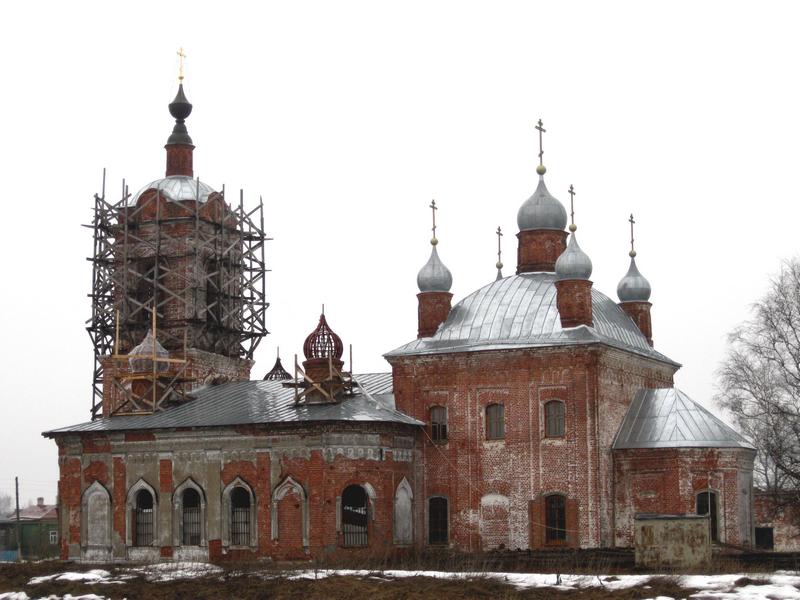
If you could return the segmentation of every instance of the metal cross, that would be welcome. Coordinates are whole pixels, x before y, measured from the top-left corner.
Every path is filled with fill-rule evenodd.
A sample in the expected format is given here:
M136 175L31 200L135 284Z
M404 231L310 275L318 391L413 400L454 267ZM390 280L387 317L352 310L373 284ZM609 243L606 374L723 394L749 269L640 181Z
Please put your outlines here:
M634 246L634 226L635 222L633 214L631 214L629 220L631 233L631 237L630 241L631 245L631 253L635 253Z
M574 187L571 183L569 190L570 200L570 211L571 225L574 225L574 195L577 193L574 191Z
M433 237L435 240L436 236L436 222L435 218L436 210L439 210L436 206L435 200L434 198L429 206L432 210L432 229Z
M500 225L498 227L496 233L498 241L498 253L497 251L498 259L498 263L501 263L501 237L503 236Z
M177 53L179 57L179 82L182 82L184 78L184 59L188 56L184 52L182 46Z
M542 134L547 131L543 127L543 123L541 119L539 119L535 129L537 129L539 133L539 153L540 165L544 164L543 163L543 139Z

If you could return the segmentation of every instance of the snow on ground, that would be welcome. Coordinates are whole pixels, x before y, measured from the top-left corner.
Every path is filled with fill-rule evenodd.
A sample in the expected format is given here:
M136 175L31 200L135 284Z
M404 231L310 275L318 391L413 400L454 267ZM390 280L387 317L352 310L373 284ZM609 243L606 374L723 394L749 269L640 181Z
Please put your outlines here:
M519 589L546 588L568 591L583 588L601 587L612 591L641 586L644 590L651 579L664 576L652 575L629 575L605 576L478 572L411 571L393 570L376 571L364 570L306 570L292 571L263 571L259 573L263 578L315 579L337 576L367 577L387 581L408 577L426 577L450 579L490 578L505 582ZM800 600L800 572L778 571L771 574L744 574L667 576L683 588L701 590L689 597L698 600ZM64 572L30 579L28 586L53 581L77 581L89 584L123 584L128 580L139 577L154 583L190 578L213 577L223 573L223 568L207 563L178 562L156 564L120 569L114 574L97 568L86 572ZM24 592L0 592L0 600L106 600L103 596L92 594L77 596L69 595L31 598ZM646 600L676 600L665 596L657 596Z

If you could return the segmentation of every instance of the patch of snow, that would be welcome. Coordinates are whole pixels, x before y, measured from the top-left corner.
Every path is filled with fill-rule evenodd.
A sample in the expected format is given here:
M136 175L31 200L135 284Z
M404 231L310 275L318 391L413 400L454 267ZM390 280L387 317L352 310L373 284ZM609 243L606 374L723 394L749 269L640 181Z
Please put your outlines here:
M148 582L161 582L217 575L223 573L223 569L213 564L197 562L174 562L172 563L157 563L135 568L127 569L128 572L143 575Z
M28 585L36 585L44 582L53 581L84 581L87 583L97 583L110 578L110 572L99 569L94 569L85 573L71 572L66 572L53 575L34 577L28 583Z
M29 596L24 592L8 592L4 593L0 593L0 600L30 600Z

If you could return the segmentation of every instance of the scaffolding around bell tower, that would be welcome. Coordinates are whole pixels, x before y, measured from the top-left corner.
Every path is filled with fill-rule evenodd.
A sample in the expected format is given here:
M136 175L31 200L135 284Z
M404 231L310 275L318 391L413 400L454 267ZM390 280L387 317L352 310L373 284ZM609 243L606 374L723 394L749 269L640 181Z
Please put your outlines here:
M92 224L85 225L93 230L92 272L91 315L86 327L94 348L91 418L96 419L103 414L104 390L115 387L105 372L109 357L126 354L140 343L157 322L158 341L168 351L185 359L187 348L222 363L227 359L245 359L250 361L262 338L266 335L265 245L263 200L250 209L245 208L244 193L240 192L237 206L226 203L224 187L220 194L198 180L183 178L182 184L195 186L192 194L176 195L169 187L180 178L170 177L155 182L132 197L124 180L118 201L106 199L106 176L104 170L101 195L95 194ZM181 375L181 386L185 388L188 375ZM159 396L167 396L170 389L159 389ZM191 376L199 378L195 369Z

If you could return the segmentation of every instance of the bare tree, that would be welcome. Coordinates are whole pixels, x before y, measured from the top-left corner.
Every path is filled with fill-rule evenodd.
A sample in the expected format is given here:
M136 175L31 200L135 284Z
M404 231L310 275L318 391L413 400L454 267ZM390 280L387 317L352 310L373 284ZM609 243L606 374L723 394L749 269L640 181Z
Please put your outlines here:
M13 501L13 497L9 494L4 492L0 492L0 517L7 517L12 512L14 505Z
M767 292L761 300L753 306L753 316L730 334L728 354L718 371L719 391L716 399L724 407L731 411L742 430L756 445L758 452L755 468L755 476L758 484L769 490L777 492L784 501L800 502L800 259L784 262L778 275L772 279Z

